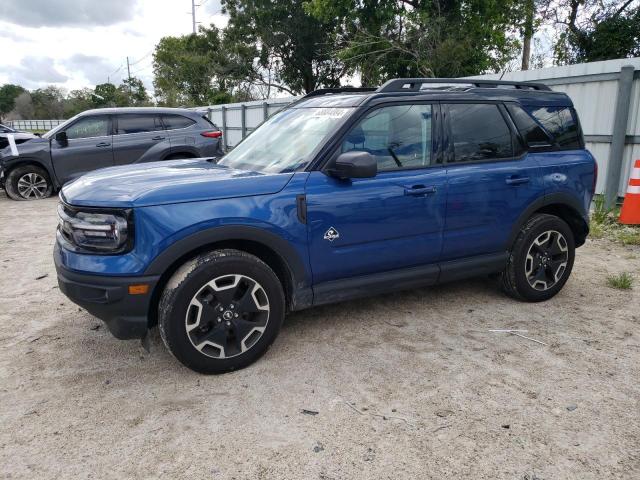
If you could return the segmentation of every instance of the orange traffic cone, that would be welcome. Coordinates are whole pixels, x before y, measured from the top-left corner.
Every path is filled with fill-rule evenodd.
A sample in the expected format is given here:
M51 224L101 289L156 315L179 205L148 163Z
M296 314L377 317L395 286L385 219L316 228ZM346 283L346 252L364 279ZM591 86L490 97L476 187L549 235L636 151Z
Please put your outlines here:
M624 200L619 220L623 224L636 225L640 224L640 159L635 161L635 165L632 169L626 194Z

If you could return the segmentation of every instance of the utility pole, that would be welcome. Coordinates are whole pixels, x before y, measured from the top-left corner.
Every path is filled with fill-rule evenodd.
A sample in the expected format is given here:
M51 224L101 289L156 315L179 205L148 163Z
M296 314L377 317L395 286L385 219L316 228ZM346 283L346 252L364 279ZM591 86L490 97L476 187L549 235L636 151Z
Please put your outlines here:
M193 34L196 34L196 7L195 0L191 0L192 6L192 24Z
M131 82L130 65L129 58L128 56L126 57L127 63L127 70L128 78L129 84L128 82L129 91L129 95L131 95Z

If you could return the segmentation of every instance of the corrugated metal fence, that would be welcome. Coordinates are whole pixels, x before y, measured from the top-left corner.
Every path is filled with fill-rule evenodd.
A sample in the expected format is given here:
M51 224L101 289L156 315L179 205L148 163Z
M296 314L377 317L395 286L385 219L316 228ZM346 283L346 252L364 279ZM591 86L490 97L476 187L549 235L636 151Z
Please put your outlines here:
M580 117L587 145L598 161L599 173L597 193L610 192L609 197L624 196L633 159L640 158L640 58L632 58L508 73L502 76L502 80L534 81L546 84L555 90L566 92L572 99ZM226 147L232 147L269 116L283 108L299 97L289 97L259 101L209 106L210 118L223 130ZM500 74L473 77L499 79Z
M287 97L264 100L211 106L207 107L209 111L209 117L223 132L223 140L225 149L233 147L267 118L282 109L299 97Z

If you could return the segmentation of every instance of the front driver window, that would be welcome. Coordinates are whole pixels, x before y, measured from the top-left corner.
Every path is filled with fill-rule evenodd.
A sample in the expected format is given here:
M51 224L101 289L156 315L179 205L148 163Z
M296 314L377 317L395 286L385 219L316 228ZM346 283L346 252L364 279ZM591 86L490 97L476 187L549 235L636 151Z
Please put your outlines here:
M342 145L342 152L355 151L365 151L370 153L376 158L379 171L391 170L405 168L422 168L432 164L432 105L399 105L380 108L371 112L350 131Z
M110 135L109 128L109 119L105 116L100 117L89 117L80 119L66 130L67 139L76 139L85 138L106 136Z

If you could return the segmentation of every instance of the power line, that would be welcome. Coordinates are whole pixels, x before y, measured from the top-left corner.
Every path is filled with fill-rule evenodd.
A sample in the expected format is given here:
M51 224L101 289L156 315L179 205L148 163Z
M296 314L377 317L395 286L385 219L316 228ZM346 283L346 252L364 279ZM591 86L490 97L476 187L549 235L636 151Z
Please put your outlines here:
M152 68L154 67L151 64L144 67L138 69L132 72L131 73L132 76L134 76L139 73L142 72L147 71Z
M131 66L133 66L139 63L153 53L154 50L152 49L144 55L139 59L134 62L130 63Z
M111 76L119 72L122 68L122 62L119 67L116 70L109 74L109 76Z

